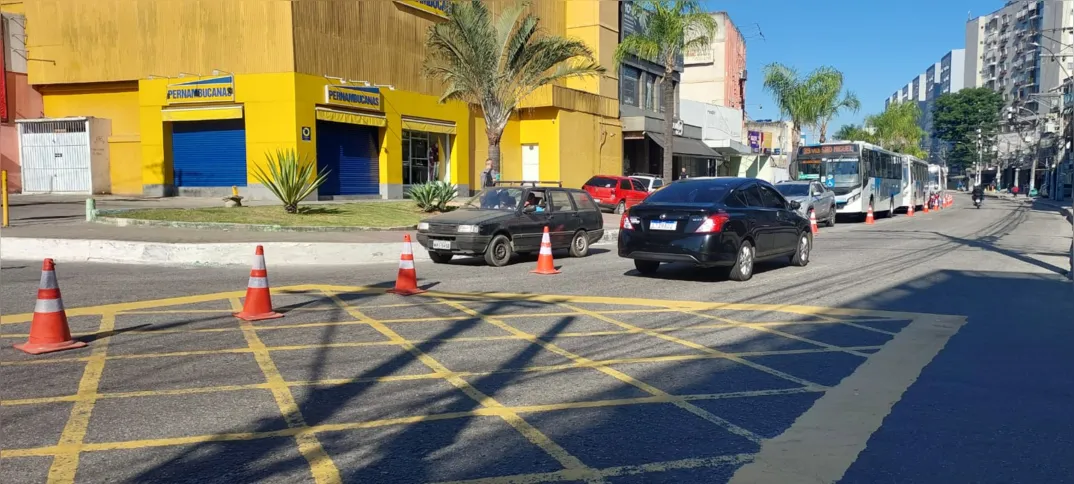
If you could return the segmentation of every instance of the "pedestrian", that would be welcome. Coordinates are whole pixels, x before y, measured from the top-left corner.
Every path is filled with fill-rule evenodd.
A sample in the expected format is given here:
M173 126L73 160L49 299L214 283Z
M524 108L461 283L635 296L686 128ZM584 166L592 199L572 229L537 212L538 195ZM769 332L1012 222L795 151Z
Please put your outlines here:
M683 167L681 168L681 172L679 178L680 179L687 179L690 177L689 176L685 167Z
M496 178L495 173L493 169L493 164L491 159L487 159L485 165L485 170L482 171L482 183L484 188L494 187L496 184Z
M1019 186L1016 184L1012 186L1011 191L1013 195L1013 197L1017 197L1019 192Z

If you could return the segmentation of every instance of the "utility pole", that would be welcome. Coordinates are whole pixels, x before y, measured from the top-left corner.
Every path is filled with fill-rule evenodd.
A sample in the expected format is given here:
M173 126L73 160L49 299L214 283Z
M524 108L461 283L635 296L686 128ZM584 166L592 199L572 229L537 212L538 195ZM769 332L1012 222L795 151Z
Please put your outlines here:
M976 172L975 177L975 186L981 185L982 181L981 171L983 166L982 157L983 144L982 131L979 127L977 130L977 161L975 169Z

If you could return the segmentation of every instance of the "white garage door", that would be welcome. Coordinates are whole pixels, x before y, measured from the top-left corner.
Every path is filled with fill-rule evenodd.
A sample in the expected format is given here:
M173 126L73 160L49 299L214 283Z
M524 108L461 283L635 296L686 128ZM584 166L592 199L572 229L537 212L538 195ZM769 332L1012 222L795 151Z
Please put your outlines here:
M19 123L23 193L92 193L92 181L88 131L86 120L77 121L39 121Z

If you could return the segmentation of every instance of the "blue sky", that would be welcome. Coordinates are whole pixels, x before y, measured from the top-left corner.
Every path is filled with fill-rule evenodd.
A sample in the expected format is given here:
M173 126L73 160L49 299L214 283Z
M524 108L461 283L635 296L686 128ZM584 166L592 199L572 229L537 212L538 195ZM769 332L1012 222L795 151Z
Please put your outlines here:
M833 121L829 134L843 124L859 123L866 115L882 111L884 98L902 87L950 50L964 48L965 26L969 12L976 16L991 12L1003 6L1003 0L903 0L896 2L872 0L709 0L703 3L711 11L727 11L746 39L748 77L746 92L747 112L752 119L779 118L779 112L771 98L763 89L763 67L772 62L780 62L806 72L822 65L830 65L844 72L846 88L854 92L862 102L862 111L842 114ZM809 142L817 141L811 134Z

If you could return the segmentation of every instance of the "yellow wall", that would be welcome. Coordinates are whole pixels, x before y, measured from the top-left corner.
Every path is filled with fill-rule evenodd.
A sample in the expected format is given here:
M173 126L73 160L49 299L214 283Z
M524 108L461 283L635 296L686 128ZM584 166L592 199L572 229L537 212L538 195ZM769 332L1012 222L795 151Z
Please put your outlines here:
M520 116L520 145L537 144L539 148L540 164L540 181L560 181L560 138L562 134L557 117L560 111L555 108L539 108L530 110L524 110ZM505 179L521 180L521 162L522 156L520 147L519 154L519 160L516 166L517 176L512 179L504 175Z
M276 74L235 75L235 102L243 105L247 143L247 160L248 172L266 166L266 153L274 153L278 150L297 149L300 136L295 104L295 75L288 73ZM163 121L161 111L165 104L166 86L176 80L155 79L140 81L140 99L143 169L142 183L146 185L169 185L173 183L170 155L170 149L166 149L170 131ZM253 176L248 176L248 183L258 183Z
M29 63L29 79L32 84L43 84L137 80L152 76L175 76L182 72L198 75L209 75L213 69L237 73L267 73L292 71L294 62L290 3L273 0L192 0L170 1L118 0L26 0L25 7L27 17L28 49L35 61Z
M19 14L25 14L25 5L23 0L0 0L0 12L4 13Z
M45 117L73 117L90 116L111 120L111 132L108 138L110 163L111 189L112 194L142 194L142 154L140 148L139 106L137 85L133 83L112 83L106 84L63 86L51 86L43 90L43 98Z

